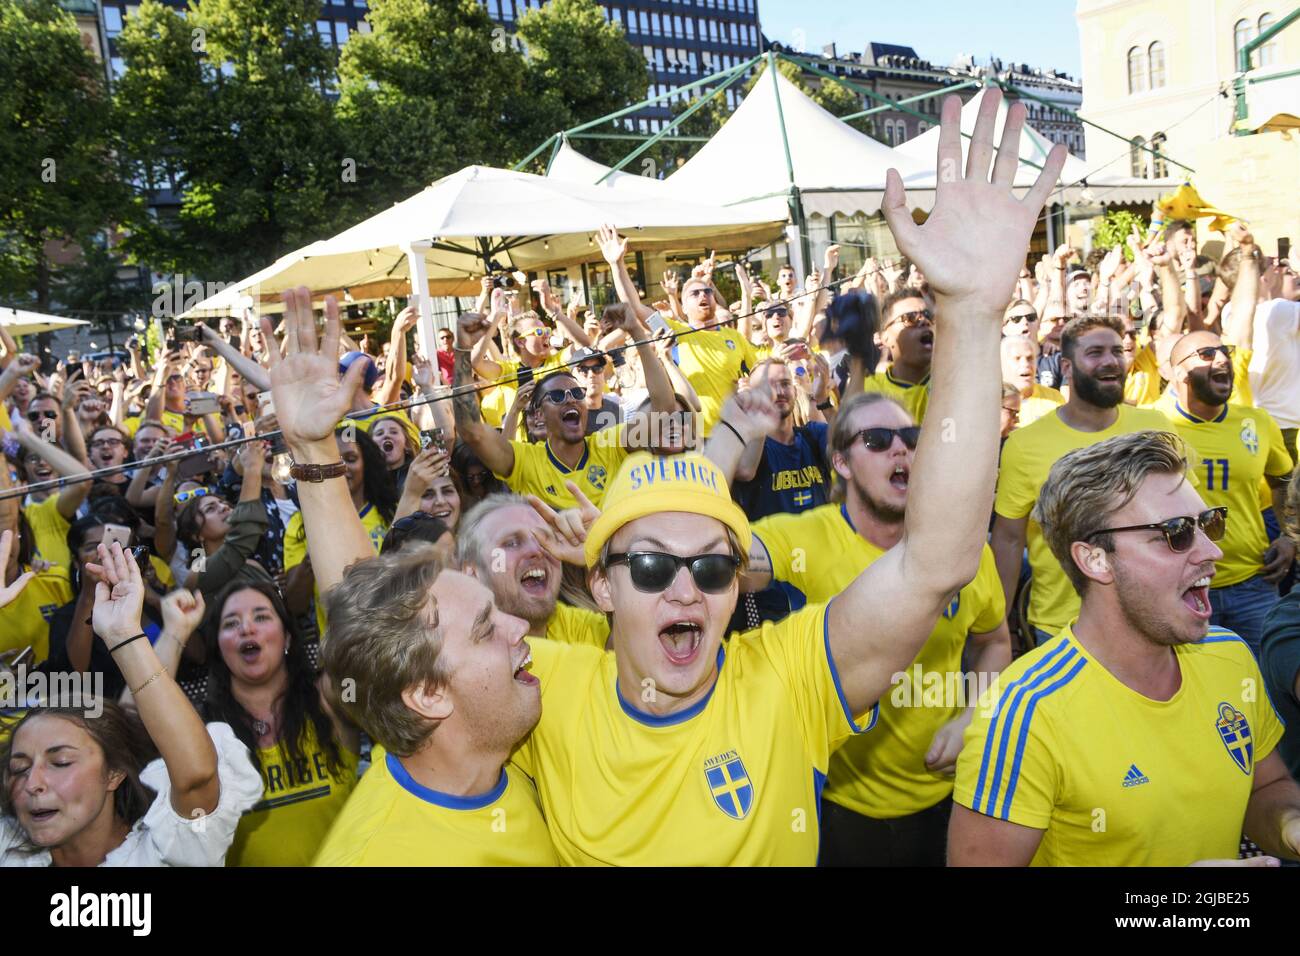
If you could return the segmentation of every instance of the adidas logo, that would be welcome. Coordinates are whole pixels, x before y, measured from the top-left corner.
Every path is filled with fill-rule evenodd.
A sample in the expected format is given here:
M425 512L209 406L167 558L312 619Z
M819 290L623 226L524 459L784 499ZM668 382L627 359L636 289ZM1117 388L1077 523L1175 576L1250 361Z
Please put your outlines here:
M1149 778L1138 769L1135 764L1132 764L1124 777L1122 784L1124 788L1128 788L1148 783L1150 782Z

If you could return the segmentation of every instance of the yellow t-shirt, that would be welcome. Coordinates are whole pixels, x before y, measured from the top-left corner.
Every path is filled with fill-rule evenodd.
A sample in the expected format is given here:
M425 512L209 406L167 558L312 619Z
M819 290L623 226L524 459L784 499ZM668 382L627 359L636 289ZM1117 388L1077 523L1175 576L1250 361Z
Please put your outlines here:
M497 381L496 386L480 393L480 407L483 420L495 428L500 429L504 418L515 398L517 391L516 381L523 367L521 363L516 362L512 365L504 366L505 372ZM556 352L549 357L533 371L533 381L539 381L543 376L566 364L562 354ZM521 413L519 425L521 432L524 425Z
M930 376L928 375L919 383L906 383L893 376L890 369L867 377L864 382L864 391L881 393L895 400L907 410L917 424L922 422L927 409L930 389Z
M1047 414L1054 412L1056 408L1065 403L1065 397L1059 390L1035 382L1030 396L1026 398L1022 396L1019 417L1019 427L1025 427Z
M308 866L313 859L356 784L357 757L340 746L341 765L336 776L329 774L325 753L309 720L301 759L294 763L280 746L259 749L264 790L263 799L242 815L226 860L227 867Z
M286 573L305 559L307 552L306 534L301 511L292 515L285 531L283 551L284 555L284 566ZM376 555L380 551L388 526L372 505L367 504L358 514L369 536ZM316 610L316 620L320 637L323 642L326 635L326 624L324 608L317 588L313 585L313 598Z
M598 508L609 484L629 453L625 443L626 424L620 424L586 436L584 452L576 467L570 470L553 454L548 440L541 443L510 441L514 454L514 467L509 475L498 475L510 489L521 495L534 494L557 510L575 507L577 503L564 484L567 479L573 481Z
M699 423L702 437L707 437L720 417L723 404L736 389L739 379L749 374L758 362L758 355L753 345L737 330L721 327L696 331L688 325L666 317L667 326L675 333L690 333L678 339L675 347L677 364L698 395L701 405Z
M958 717L969 702L965 698L935 697L934 681L937 674L941 688L961 687L962 655L968 634L992 631L1005 619L1005 602L991 549L985 545L975 580L963 588L939 620L910 670L896 676L893 693L881 702L879 723L871 733L852 737L833 754L824 798L861 814L882 820L918 812L936 804L952 792L952 778L926 769L924 759L937 730ZM885 552L856 533L844 506L830 503L803 513L773 515L754 523L753 531L769 554L775 576L798 607L804 599L818 603L830 601Z
M1183 680L1170 701L1150 700L1120 682L1084 649L1068 627L1061 634L1015 661L981 700L958 761L954 801L977 812L1045 832L1031 865L1134 866L1183 866L1201 859L1236 858L1256 764L1273 751L1284 730L1262 687L1264 681L1249 649L1234 633L1213 627L1201 642L1174 646Z
M65 570L61 568L38 572L24 587L15 599L0 609L0 652L32 647L33 655L27 662L28 667L43 663L49 655L49 621L58 609L74 598Z
M1053 635L1076 617L1080 606L1080 599L1043 537L1041 527L1030 516L1040 490L1053 464L1069 451L1090 446L1115 436L1145 430L1170 431L1170 423L1160 412L1119 404L1117 421L1109 428L1096 432L1078 431L1066 425L1057 414L1048 414L1031 425L1014 430L1003 445L995 504L995 514L1011 519L1028 518L1026 535L1033 578L1028 613L1029 623Z
M158 419L171 431L171 438L188 432L192 432L206 436L206 426L202 417L191 417L191 421L187 424L187 416L181 413L164 409ZM124 419L121 426L133 439L142 420L138 415Z
M497 787L478 797L459 797L426 788L414 780L398 759L375 748L373 764L361 779L332 826L312 865L321 866L554 866L557 862L533 786L523 774L509 765L503 769Z
M547 626L545 638L563 643L587 645L605 651L609 636L610 630L607 616L603 613L573 606L559 602Z
M735 635L717 654L717 681L707 696L690 708L668 717L650 716L618 690L616 654L543 640L532 642L533 673L541 680L542 720L512 757L517 766L535 780L556 851L562 864L713 866L722 865L814 865L818 849L818 805L832 750L851 735L866 729L847 710L825 634L826 606L817 605L756 631Z
M23 511L32 532L37 556L50 563L66 568L71 567L71 558L66 538L71 523L59 512L57 505L60 492L56 490L42 501L24 505Z
M1128 370L1125 381L1124 401L1131 405L1143 406L1151 404L1159 397L1163 384L1153 345L1146 344L1136 350L1132 367Z
M1284 444L1281 429L1269 413L1261 409L1225 404L1220 415L1211 422L1197 418L1176 402L1169 420L1175 431L1198 452L1191 464L1197 474L1201 496L1210 507L1227 506L1229 510L1225 536L1218 544L1224 556L1218 563L1212 586L1218 588L1240 583L1258 575L1263 568L1263 555L1270 544L1260 510L1259 484L1265 475L1284 478L1291 474L1294 465Z

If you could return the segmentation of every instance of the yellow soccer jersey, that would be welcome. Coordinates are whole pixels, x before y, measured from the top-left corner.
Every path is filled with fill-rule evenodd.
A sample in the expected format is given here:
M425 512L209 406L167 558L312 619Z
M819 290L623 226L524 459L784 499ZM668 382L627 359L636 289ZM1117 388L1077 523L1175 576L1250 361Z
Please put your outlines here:
M755 348L737 330L721 327L696 331L690 326L671 319L665 319L670 329L677 333L690 333L678 339L675 348L677 364L696 392L701 402L699 424L701 437L708 437L721 415L722 405L736 389L738 381L756 366L758 358Z
M1198 452L1191 464L1197 473L1200 494L1209 506L1227 506L1229 510L1225 536L1218 544L1224 555L1218 563L1213 582L1215 588L1236 584L1259 575L1263 565L1262 557L1270 544L1261 514L1259 487L1262 476L1288 477L1294 465L1284 444L1282 433L1272 416L1262 409L1247 408L1229 403L1224 406L1220 415L1210 422L1197 418L1179 404L1175 404L1170 420L1174 430Z
M587 645L605 651L610 630L607 616L603 613L573 606L559 602L547 626L545 638L563 643Z
M991 549L985 545L976 578L962 590L940 618L912 668L896 680L893 693L881 703L879 724L871 733L853 737L833 754L825 798L861 814L882 819L914 813L934 805L951 793L953 778L928 771L923 760L937 730L958 717L967 703L964 698L951 702L945 697L939 705L925 697L926 687L933 687L932 674L939 675L945 688L958 682L948 674L960 674L963 651L968 634L992 632L1005 618L1005 602ZM753 532L767 551L776 577L796 608L806 600L819 603L831 600L885 552L857 534L843 505L828 504L804 513L774 515L754 523Z
M187 424L187 416L182 413L164 409L158 419L171 431L171 437L175 437L186 432L191 432L206 436L207 432L205 423L202 417L191 417L191 421ZM133 439L142 420L140 416L133 416L123 419L122 427Z
M285 531L283 550L284 556L284 566L286 573L304 561L307 554L307 545L305 528L301 511L292 515ZM358 514L369 536L376 555L380 551L388 526L372 505L367 504ZM324 641L326 634L325 628L326 624L323 605L317 588L313 585L313 598L316 609L316 620L320 637Z
M49 621L58 609L74 598L65 569L54 569L36 573L14 600L0 608L0 652L32 647L33 655L27 662L29 667L42 663L49 657Z
M1127 372L1125 382L1124 401L1130 405L1143 406L1151 404L1159 398L1163 385L1153 345L1147 344L1138 348L1135 354L1133 364Z
M573 481L598 508L603 500L606 488L628 455L624 442L626 425L620 424L611 428L603 429L586 437L584 452L576 467L571 470L552 453L549 440L541 443L510 441L514 454L514 466L510 475L498 475L510 489L521 495L534 494L557 510L575 507L577 503L564 484L567 479Z
M1024 427L1051 413L1055 413L1056 408L1065 403L1065 397L1059 390L1035 382L1030 396L1026 398L1022 396L1019 417L1019 427Z
M1077 616L1080 605L1079 597L1045 541L1040 526L1030 516L1040 490L1053 464L1069 451L1090 446L1115 436L1145 430L1169 431L1171 425L1161 413L1122 404L1118 406L1118 418L1112 426L1099 432L1083 432L1069 427L1055 414L1046 415L1031 425L1014 430L1003 445L994 512L1009 519L1027 518L1027 544L1033 576L1028 617L1032 626L1054 634Z
M482 796L462 797L435 791L416 782L398 759L376 748L374 761L339 814L314 861L313 866L554 866L557 862L533 785L514 767L503 768L498 785Z
M505 373L497 380L498 384L480 394L480 407L483 420L495 428L500 428L503 420L515 398L517 391L516 382L523 368L522 363L516 362L512 365L504 365ZM533 371L533 380L537 380L565 364L563 356L559 353L554 353ZM520 427L521 433L523 424L521 414Z
M930 376L926 375L922 381L917 383L907 383L898 379L888 370L868 376L864 382L864 392L879 392L895 400L907 410L918 424L922 422L927 408L930 389Z
M512 759L536 784L561 864L656 865L814 865L818 850L818 805L832 750L854 733L869 729L870 722L858 722L849 714L827 646L825 605L817 605L761 629L734 636L717 654L718 681L707 696L687 710L663 718L646 713L618 690L616 654L540 640L532 643L533 672L542 681L542 719Z
M1250 649L1232 632L1212 627L1204 641L1174 647L1183 681L1169 701L1148 699L1120 682L1086 651L1070 629L1012 663L980 702L958 762L954 801L977 812L1045 832L1032 865L1137 866L1183 866L1201 859L1236 858L1256 763L1270 754L1282 736L1282 724L1262 688L1263 680Z
M329 773L326 756L309 721L303 757L295 762L278 746L258 749L264 788L263 798L242 816L226 859L227 867L306 866L310 864L356 784L357 757L340 746L341 763L337 778Z
M66 568L71 567L71 558L66 538L71 523L59 512L57 505L60 493L56 490L42 501L23 506L23 511L32 532L37 556L49 563Z

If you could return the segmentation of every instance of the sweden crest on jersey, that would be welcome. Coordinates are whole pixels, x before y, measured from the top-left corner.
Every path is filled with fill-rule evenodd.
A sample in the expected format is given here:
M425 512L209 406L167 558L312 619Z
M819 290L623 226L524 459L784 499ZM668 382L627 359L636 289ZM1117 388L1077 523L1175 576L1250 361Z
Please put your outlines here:
M1240 439L1248 451L1253 455L1257 455L1259 450L1259 441L1257 428L1254 419L1248 418L1244 420L1240 433Z
M728 816L738 820L744 818L751 808L754 798L754 788L741 759L733 750L707 760L704 770L709 791L716 806Z
M1221 702L1218 708L1218 719L1216 723L1216 729L1234 763L1247 775L1251 774L1253 763L1253 742L1250 728L1244 715L1229 703Z

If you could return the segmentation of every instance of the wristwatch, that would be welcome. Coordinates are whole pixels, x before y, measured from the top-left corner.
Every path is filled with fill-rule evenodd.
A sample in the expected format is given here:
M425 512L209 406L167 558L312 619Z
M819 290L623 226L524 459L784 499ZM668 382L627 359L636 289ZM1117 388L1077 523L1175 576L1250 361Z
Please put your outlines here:
M302 464L294 463L290 470L290 476L296 480L314 483L318 483L328 479L344 476L347 470L345 462L341 461L323 465L317 464Z

